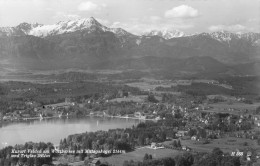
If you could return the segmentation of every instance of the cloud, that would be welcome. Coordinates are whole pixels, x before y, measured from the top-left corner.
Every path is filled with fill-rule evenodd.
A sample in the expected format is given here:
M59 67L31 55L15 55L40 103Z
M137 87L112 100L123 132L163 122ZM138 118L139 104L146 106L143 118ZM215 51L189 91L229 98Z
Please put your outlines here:
M69 19L73 19L72 20L81 18L81 16L74 14L69 14L65 16Z
M122 26L121 22L115 21L117 22L113 22L111 26L113 28L118 28L121 24Z
M52 18L58 19L65 20L63 19L73 20L81 18L82 17L76 14L67 14L63 12L56 12L55 16Z
M246 27L240 24L237 24L233 25L213 25L208 28L209 30L214 32L215 31L219 31L224 30L233 32L237 32L246 31L247 29Z
M132 22L128 23L130 22L125 23L117 21L115 22L113 22L110 27L113 28L122 28L131 33L136 34L141 34L144 29L148 27L144 26L144 24L139 24L139 23L137 24Z
M83 2L79 4L78 9L80 11L94 11L98 9L98 5L90 1L86 1L88 2Z
M194 18L199 16L199 14L198 10L186 5L180 5L182 6L175 7L171 9L166 11L164 16L167 18Z
M108 20L97 18L95 18L98 22L104 25L108 25L110 22Z
M260 22L259 18L251 18L247 21L250 22Z
M150 19L152 22L156 22L161 20L161 17L157 16L150 16Z
M104 3L100 5L103 7L106 8L107 6L108 5Z
M46 7L48 8L45 8L45 10L50 11L54 11L54 9L50 7Z
M195 26L192 24L184 24L180 23L176 24L168 23L152 24L148 22L144 22L141 20L140 19L138 23L137 21L135 22L113 22L110 27L113 28L119 28L119 27L124 29L131 33L138 35L142 35L144 33L155 29L159 30L166 29L177 29L175 30L181 29L179 30L189 29Z

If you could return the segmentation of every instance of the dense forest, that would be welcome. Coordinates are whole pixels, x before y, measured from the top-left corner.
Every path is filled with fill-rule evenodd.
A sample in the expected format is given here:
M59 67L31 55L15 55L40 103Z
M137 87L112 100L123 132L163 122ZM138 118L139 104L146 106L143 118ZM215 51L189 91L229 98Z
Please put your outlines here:
M227 154L225 154L218 148L214 148L211 153L191 153L187 152L183 153L171 158L153 159L146 157L150 155L145 154L143 162L136 162L132 160L124 162L123 166L241 166L243 162L239 157L234 157Z
M136 88L131 87L124 85L113 85L109 83L88 82L80 81L73 82L67 83L39 84L32 83L26 82L17 82L12 81L0 83L0 109L5 112L9 112L15 110L22 110L27 108L25 102L34 101L37 106L62 102L64 102L66 98L70 98L78 100L83 99L89 98L93 98L97 99L106 97L106 99L110 99L116 97L119 91L128 92L135 94L140 94L140 91Z
M53 153L52 155L52 149L54 149L53 144L51 143L44 143L42 142L38 143L28 142L23 145L17 145L13 147L11 146L6 147L0 150L0 165L3 166L19 165L38 166L42 166L43 164L52 165L52 159L54 155ZM50 157L27 157L23 157L15 158L10 155L14 154L12 151L13 149L18 150L44 150L49 151ZM30 154L28 153L23 153L26 154Z
M187 93L187 94L195 96L203 96L217 94L227 94L227 95L232 93L232 90L221 87L213 84L203 83L191 83L191 85L183 85L171 86L170 88L158 87L157 86L156 90L161 91L165 91L182 92Z

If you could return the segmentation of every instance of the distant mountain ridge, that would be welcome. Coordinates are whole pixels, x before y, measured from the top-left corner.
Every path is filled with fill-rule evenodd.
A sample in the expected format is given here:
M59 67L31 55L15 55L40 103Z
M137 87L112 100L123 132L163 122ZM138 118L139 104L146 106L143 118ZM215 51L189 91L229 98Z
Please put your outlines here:
M182 37L186 36L185 33L178 30L172 30L164 29L162 30L153 30L149 32L144 33L144 36L159 36L164 38L165 39L169 39L173 38Z
M15 27L0 27L0 36L18 36L29 35L29 34L31 30L40 26L44 26L42 24L34 23L36 24L22 23L17 26Z
M189 35L177 30L168 30L164 29L163 31L154 30L141 36L135 35L121 28L110 28L105 26L98 22L94 17L69 21L62 21L52 25L33 24L23 23L15 27L6 27L0 28L0 66L8 67L13 66L33 69L66 68L75 67L73 68L96 69L127 69L136 67L142 69L157 69L151 66L166 67L156 63L163 63L167 64L169 70L197 71L204 72L208 70L216 72L224 72L220 69L211 70L210 66L217 68L224 68L223 65L238 65L242 63L251 63L260 61L260 51L259 47L260 33L233 33L224 31L218 32ZM182 62L184 67L173 62ZM196 66L191 63L196 61ZM167 59L172 63L166 63ZM220 64L214 66L213 63Z
M128 35L134 35L121 28L110 28L100 24L95 18L91 17L87 18L65 21L61 21L55 24L49 25L45 25L37 23L32 24L26 23L22 23L15 27L0 27L0 36L12 36L27 35L31 35L39 37L45 37L49 36L56 35L78 31L83 30L93 30L109 31L114 33L119 36ZM180 38L178 37L192 36L201 35L199 34L209 35L213 38L219 41L223 42L230 41L232 38L247 39L252 42L253 42L259 39L260 34L251 32L245 33L233 33L226 31L221 31L209 33L202 33L190 34L188 35L183 32L176 29L167 29L165 28L161 30L153 30L146 32L141 35L146 36L159 36L165 39Z
M51 25L46 25L35 23L37 24L22 23L15 27L4 27L0 28L0 32L1 36L7 36L28 35L32 35L38 37L44 37L63 34L68 33L85 30L94 31L98 30L101 31L109 31L114 33L119 36L126 35L130 35L130 33L120 28L109 28L99 23L95 18L91 17L89 18L81 19L65 21L61 21L55 24Z
M232 40L236 40L243 39L253 43L260 39L260 33L255 33L251 32L245 33L233 33L226 31L217 31L219 32L214 32L209 34L211 37L221 42L230 42Z

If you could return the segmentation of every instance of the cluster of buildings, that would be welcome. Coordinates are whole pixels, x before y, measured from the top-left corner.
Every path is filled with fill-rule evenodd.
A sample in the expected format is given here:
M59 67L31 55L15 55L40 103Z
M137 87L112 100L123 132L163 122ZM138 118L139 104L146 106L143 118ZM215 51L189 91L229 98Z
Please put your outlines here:
M28 108L20 110L16 110L12 112L9 112L3 115L3 113L1 113L2 121L0 122L7 121L18 121L23 120L36 119L46 117L53 117L57 116L58 117L66 110L70 107L73 106L75 106L75 103L68 100L65 100L65 102L40 106L34 104L36 103L32 102L26 102L26 105L28 105Z

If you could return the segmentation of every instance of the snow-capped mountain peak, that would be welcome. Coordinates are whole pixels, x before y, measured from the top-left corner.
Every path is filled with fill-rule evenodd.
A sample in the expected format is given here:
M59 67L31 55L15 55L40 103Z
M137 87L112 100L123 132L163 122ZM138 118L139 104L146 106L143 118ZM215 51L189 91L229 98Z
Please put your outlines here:
M95 29L99 29L104 31L108 28L99 23L99 22L92 17L88 18L80 19L75 20L63 21L58 22L57 24L40 26L33 29L28 33L31 35L42 37L46 37L45 36L61 34L66 33L73 32L86 29L89 29L90 31Z
M96 20L92 17L88 18L78 19L77 20L61 21L56 24L62 26L62 28L67 28L67 29L75 27L82 28L87 28L91 26L101 26L99 27L103 26Z
M34 24L22 23L15 27L6 27L0 28L0 35L8 35L6 36L15 35L31 35L39 37L43 37L62 34L67 33L78 31L87 30L90 32L97 31L108 32L106 31L112 32L117 36L121 37L124 36L128 36L133 35L121 28L109 28L99 23L95 18L91 17L90 18L86 18L80 19L75 20L61 21L55 24L50 25L46 25L38 24L39 23Z
M35 24L23 23L22 23L15 27L4 27L0 28L0 36L4 36L25 35L30 35L39 37L43 37L62 34L69 33L77 31L87 30L90 33L95 31L104 32L108 32L108 31L113 33L120 38L133 36L135 36L121 28L109 28L99 23L95 18L91 17L90 18L86 18L80 19L75 20L61 21L55 24L49 25L44 25L36 23Z
M125 36L134 35L121 28L107 28L107 31L113 32L115 34L120 37L121 36Z
M49 36L69 33L79 31L85 31L89 33L94 32L113 32L116 36L120 38L120 41L124 42L132 38L137 38L139 37L128 32L121 28L110 28L100 24L95 18L91 17L87 18L79 19L75 20L61 21L55 24L49 25L44 25L36 23L31 24L27 23L22 23L17 26L13 27L0 27L0 36L12 36L31 35L39 37L44 37ZM225 44L227 43L230 45L231 42L242 39L249 42L254 43L260 38L260 33L250 33L252 32L244 33L234 33L226 31L221 31L209 33L205 33L187 34L181 31L173 29L167 29L165 28L160 30L154 30L144 33L143 35L148 37L155 36L159 36L167 40L169 39L183 37L191 37L191 38L199 36L206 36L214 39Z
M26 35L34 28L42 26L41 24L35 23L33 24L25 23L26 22L22 23L15 27L0 27L0 35L9 36L14 35L12 36Z
M217 32L210 33L210 36L215 39L221 42L229 42L232 38L233 37L235 36L231 33L226 31L219 31Z
M172 29L174 30L164 29L162 30L153 30L149 32L144 33L145 36L156 36L154 35L162 37L165 39L169 39L174 38L183 37L185 36L184 32L178 30Z
M213 38L221 42L228 42L228 43L232 40L237 40L242 39L253 43L254 42L260 38L260 34L258 33L246 32L248 33L237 32L239 33L234 33L227 31L221 30L223 31L219 31L208 34Z

